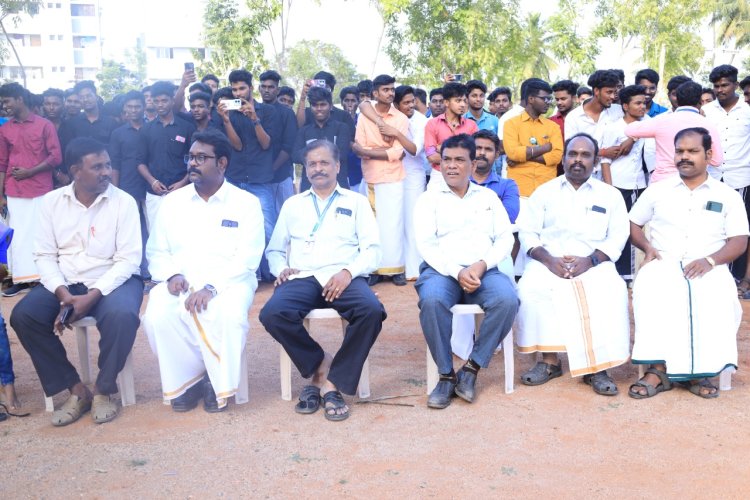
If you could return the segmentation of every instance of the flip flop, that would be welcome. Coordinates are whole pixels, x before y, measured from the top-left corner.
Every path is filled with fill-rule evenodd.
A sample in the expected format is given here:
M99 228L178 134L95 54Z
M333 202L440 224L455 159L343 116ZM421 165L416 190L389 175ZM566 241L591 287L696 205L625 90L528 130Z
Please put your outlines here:
M116 402L111 400L109 395L96 394L93 398L91 405L91 414L94 421L99 424L109 422L118 416L118 406Z
M635 399L643 399L650 398L662 392L668 391L672 389L672 385L666 373L655 368L650 368L645 371L646 374L656 374L660 381L656 386L646 383L640 380L630 386L628 393L629 396ZM642 394L634 390L635 387L642 387L646 389L646 394Z
M320 396L320 388L312 385L305 385L303 388L299 397L299 401L295 406L295 412L302 414L310 414L314 413L319 409L321 397Z
M71 395L60 408L53 413L52 418L52 425L57 426L63 426L68 425L76 421L85 413L91 409L92 401L88 399L82 399L77 396L71 394Z
M592 374L584 375L583 382L591 386L597 394L608 396L614 396L618 394L618 389L613 379L608 375L606 371L602 371Z
M330 391L323 395L324 409L325 418L331 421L343 421L349 417L349 409L344 413L336 413L336 410L341 409L346 407L346 404L340 391L334 390L335 391ZM328 412L333 411L333 414Z
M719 391L718 387L714 386L706 377L695 382L681 382L681 385L687 389L693 394L705 399L713 399L719 397ZM701 391L702 388L715 389L715 392L703 393Z
M554 378L560 377L562 374L561 362L555 365L539 361L535 366L520 377L521 382L526 385L534 386L543 384Z

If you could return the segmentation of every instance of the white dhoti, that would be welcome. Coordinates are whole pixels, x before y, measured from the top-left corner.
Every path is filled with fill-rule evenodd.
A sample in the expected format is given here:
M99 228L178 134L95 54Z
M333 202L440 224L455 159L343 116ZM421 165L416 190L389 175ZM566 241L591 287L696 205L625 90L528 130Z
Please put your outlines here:
M405 272L404 257L404 190L403 181L389 183L367 184L367 196L376 218L379 230L382 253L382 258L378 269L375 274L384 275L394 275Z
M532 260L528 264L518 285L520 308L517 317L515 336L519 352L567 352L571 375L578 376L594 373L623 364L629 359L630 336L627 289L625 283L619 276L613 262L604 262L574 279L563 279L555 275L539 262Z
M207 372L218 401L235 395L239 386L241 358L249 328L248 312L253 300L255 287L248 284L235 284L228 286L209 302L206 310L193 315L186 310L184 304L189 294L174 296L168 292L166 281L151 289L147 308L143 318L143 325L153 351L157 355L164 399L171 400L180 396L188 389L200 381Z
M403 182L404 200L404 208L403 212L405 232L404 250L405 272L407 279L416 279L419 275L419 267L422 261L422 258L417 250L413 219L414 207L418 198L425 190L425 179L424 168L419 165L414 165L405 163L406 177Z
M158 211L165 196L150 194L152 193L146 193L145 206L145 212L147 224L147 228L150 233L154 225Z
M634 283L633 292L633 304L635 323L635 340L632 357L634 363L643 364L664 363L670 379L677 381L716 376L727 366L737 366L738 358L736 339L742 316L742 309L737 296L735 282L726 265L721 265L699 278L688 280L684 278L681 262L664 256L662 260L652 261L641 268Z
M10 248L9 262L9 268L14 284L34 282L41 280L33 256L35 229L38 225L38 211L42 196L31 198L7 197L8 215L8 226L14 229L14 233Z

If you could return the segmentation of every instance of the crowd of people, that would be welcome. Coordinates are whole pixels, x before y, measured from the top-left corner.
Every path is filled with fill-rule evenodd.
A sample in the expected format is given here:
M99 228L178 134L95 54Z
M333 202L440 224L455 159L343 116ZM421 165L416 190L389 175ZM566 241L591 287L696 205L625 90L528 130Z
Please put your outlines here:
M296 93L275 70L265 71L256 79L244 68L229 72L226 87L214 74L199 78L187 67L179 86L163 80L103 103L92 81L80 81L70 90L49 89L37 97L15 82L0 86L5 119L0 129L0 208L12 234L8 262L12 281L2 295L26 294L13 309L9 322L31 359L47 397L69 390L68 400L52 414L53 425L68 425L89 411L97 424L115 419L120 408L110 397L134 342L144 293L149 298L141 324L158 359L163 395L174 411L190 411L202 401L206 412L223 412L238 390L251 306L259 281L274 283L274 291L257 318L307 380L294 410L307 415L323 406L325 419L345 420L351 411L342 394L355 394L364 364L388 314L371 287L386 279L399 287L414 281L423 335L441 376L426 402L430 408L446 408L456 396L473 403L479 374L513 326L518 351L541 356L520 381L534 387L562 375L561 353L566 353L570 372L605 397L619 394L609 370L630 361L649 367L627 390L632 398L650 398L680 383L697 396L713 399L720 394L710 379L737 362L736 337L741 317L740 298L750 298L750 262L747 243L750 200L750 76L739 82L737 68L724 64L712 69L709 89L680 74L666 83L670 107L655 101L660 77L652 68L638 71L631 80L620 70L596 70L583 87L572 81L525 80L517 92L448 73L443 86L427 91L382 75L336 91L336 78L321 70ZM84 385L58 337L80 318L93 316L101 334L98 377L92 387ZM303 326L308 312L333 307L348 325L339 351L325 352ZM455 371L451 337L464 334L450 311L458 303L479 305L486 314L459 371ZM0 329L0 378L7 407L19 407L5 323ZM636 340L632 352L627 286L632 288Z

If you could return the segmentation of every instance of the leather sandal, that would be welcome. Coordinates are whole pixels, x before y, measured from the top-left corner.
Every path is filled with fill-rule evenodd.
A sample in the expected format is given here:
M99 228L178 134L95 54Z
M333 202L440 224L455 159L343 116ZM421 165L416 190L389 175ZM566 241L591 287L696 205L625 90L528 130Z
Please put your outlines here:
M686 388L693 394L705 399L713 399L719 397L719 389L714 385L710 382L708 378L704 378L696 381L680 382ZM713 389L714 392L703 393L701 389Z
M325 418L331 421L341 421L347 419L349 416L349 409L343 413L337 413L336 410L346 408L346 404L342 394L337 390L330 391L323 395L324 411Z
M71 394L70 396L60 408L53 413L52 418L52 425L57 426L63 426L68 425L76 421L85 413L91 409L92 401L89 399L82 399L75 395Z
M521 376L520 379L523 384L531 386L541 385L554 378L562 376L561 360L555 365L540 361L532 368Z
M109 422L118 416L118 406L116 401L112 401L109 395L104 395L98 394L93 396L93 399L91 405L91 414L93 421L99 424Z
M638 399L643 399L650 398L662 392L668 391L672 389L672 385L666 373L655 368L650 368L645 371L646 374L654 374L659 378L660 382L655 386L652 385L640 380L630 386L628 393L631 398ZM646 389L646 395L633 390L637 387L642 387Z
M320 388L313 385L305 385L302 390L299 397L299 400L295 406L295 412L302 414L311 414L316 412L319 408L321 399L320 392Z

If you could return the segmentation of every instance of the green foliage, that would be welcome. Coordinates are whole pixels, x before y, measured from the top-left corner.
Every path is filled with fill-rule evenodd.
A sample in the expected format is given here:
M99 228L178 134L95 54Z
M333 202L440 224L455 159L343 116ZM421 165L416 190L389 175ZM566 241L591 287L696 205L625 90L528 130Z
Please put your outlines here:
M296 89L300 89L305 81L319 71L327 71L335 75L337 80L336 91L348 85L355 85L359 81L365 78L362 74L358 73L355 65L346 58L340 48L332 44L322 42L318 40L302 40L289 49L285 57L287 68L283 74L285 83Z
M585 81L590 74L595 70L595 59L599 53L599 45L596 39L589 34L584 35L580 33L579 21L581 13L591 5L590 0L559 0L558 10L550 16L547 22L549 33L547 40L549 49L557 60L563 62L568 68L566 78L576 81Z
M193 53L198 63L200 73L212 73L218 76L225 76L233 69L244 68L255 73L267 65L264 55L264 48L258 39L282 13L282 0L244 0L250 15L241 15L238 0L208 0L204 13L204 30L203 35L205 47L209 53L207 58L197 51Z
M737 48L750 47L750 3L746 0L725 0L727 1L717 2L715 8L713 15L713 21L719 24L717 31L717 42L721 44L732 45Z
M42 5L42 0L0 0L0 26L3 35L0 39L0 66L10 55L9 45L11 44L6 31L5 23L6 19L10 18L14 25L17 25L20 19L20 14L26 14L30 16L36 15ZM18 61L19 66L22 64Z
M98 82L98 94L106 101L112 100L114 96L133 90L139 90L143 84L143 80L139 77L138 72L130 71L124 64L111 60L105 59L102 63L102 71L96 75Z

